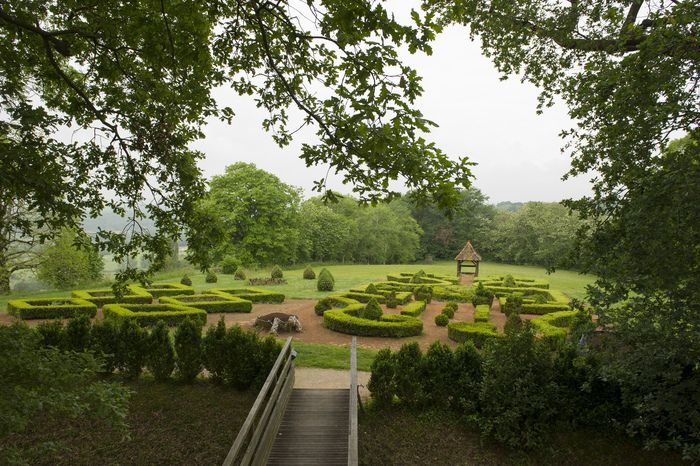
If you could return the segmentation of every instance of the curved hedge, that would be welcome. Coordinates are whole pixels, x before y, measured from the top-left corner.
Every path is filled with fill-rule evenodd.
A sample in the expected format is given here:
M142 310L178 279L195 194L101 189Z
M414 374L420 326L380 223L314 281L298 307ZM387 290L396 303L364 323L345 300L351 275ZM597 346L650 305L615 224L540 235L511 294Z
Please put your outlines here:
M314 308L316 315L321 316L328 310L335 308L344 308L349 306L358 304L357 301L343 296L337 295L332 295L324 298L318 301Z
M94 304L98 307L103 307L104 305L118 303L141 304L148 304L152 302L153 296L147 291L140 287L131 285L127 290L120 298L116 297L112 289L89 290L75 291L71 293L72 297L85 300Z
M108 304L103 307L103 312L105 319L109 319L117 321L132 319L141 325L148 326L155 325L158 321L162 320L169 326L177 325L188 317L194 319L201 325L206 324L207 313L203 310L181 305L169 304L130 304L121 303L117 304Z
M414 317L418 317L426 308L426 301L414 301L402 307L400 314Z
M461 343L467 341L472 341L476 347L481 347L489 340L495 338L499 338L501 334L497 333L495 324L484 322L471 323L465 322L453 322L448 325L448 337L454 341Z
M533 326L536 330L538 335L544 340L554 344L564 343L568 332L568 328L571 324L573 319L577 312L573 310L554 312L537 318L530 321Z
M247 287L245 288L213 288L209 290L209 293L218 295L222 295L225 297L235 297L255 303L271 303L275 304L284 302L285 294L252 287Z
M326 311L323 315L325 328L342 333L361 336L396 337L396 338L420 335L423 329L423 322L417 318L403 315L383 314L379 320L370 320L357 317L358 312L365 307L359 303L347 307L343 309L333 309Z
M209 313L248 313L252 311L252 302L233 296L227 297L223 295L211 294L202 294L198 295L185 295L160 298L160 303L169 304L182 305L203 310Z
M95 317L97 311L97 307L94 303L78 298L49 298L47 299L24 299L12 300L7 303L7 310L9 314L18 318L27 320L34 319L43 319L66 318L81 316Z

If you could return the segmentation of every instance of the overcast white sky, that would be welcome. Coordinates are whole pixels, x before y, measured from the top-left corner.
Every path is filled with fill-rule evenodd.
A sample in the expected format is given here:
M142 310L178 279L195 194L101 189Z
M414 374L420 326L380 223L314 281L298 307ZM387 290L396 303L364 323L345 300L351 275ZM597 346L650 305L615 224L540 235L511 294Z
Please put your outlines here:
M405 54L405 62L414 67L423 78L424 95L417 104L425 116L439 124L428 137L452 157L467 156L478 164L473 170L476 177L474 184L494 202L507 201L558 201L565 198L578 197L589 192L588 180L581 178L564 182L560 179L569 167L569 158L560 152L562 141L557 134L572 125L563 104L547 110L543 115L536 115L537 88L513 78L502 82L489 59L481 55L479 44L470 42L466 28L454 27L445 31L434 43L432 56ZM314 131L300 132L294 143L281 150L260 126L265 114L255 107L252 98L235 96L229 91L221 89L216 92L216 99L233 107L237 115L231 126L212 120L205 130L206 138L194 146L207 155L201 166L207 177L222 173L225 166L238 161L253 162L259 167L275 174L285 182L303 188L306 196L315 195L311 190L313 180L324 177L327 167L307 167L299 157L302 142L314 142ZM350 187L341 185L341 176L329 179L328 188L350 194Z

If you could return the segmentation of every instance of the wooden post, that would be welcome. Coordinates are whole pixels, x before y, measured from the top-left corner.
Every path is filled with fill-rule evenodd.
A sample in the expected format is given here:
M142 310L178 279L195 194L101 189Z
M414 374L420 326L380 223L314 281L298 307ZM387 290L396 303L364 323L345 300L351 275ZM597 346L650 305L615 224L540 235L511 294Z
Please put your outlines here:
M354 335L352 338L350 366L349 417L348 452L348 466L358 466L358 392L357 369L357 340Z
M460 277L461 275L461 261L459 260L457 260L457 276Z
M473 276L477 277L479 273L479 261L476 261L476 264L475 275Z

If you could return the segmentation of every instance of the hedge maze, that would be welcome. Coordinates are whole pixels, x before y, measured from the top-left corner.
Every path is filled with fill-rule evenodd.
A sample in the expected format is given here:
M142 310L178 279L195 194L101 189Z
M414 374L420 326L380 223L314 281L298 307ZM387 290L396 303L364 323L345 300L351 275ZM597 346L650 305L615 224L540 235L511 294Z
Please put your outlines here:
M168 304L182 305L199 309L209 313L250 313L252 310L252 302L232 295L227 296L223 294L210 294L188 295L166 297L160 298L159 303Z
M24 300L22 299L9 301L7 305L8 313L13 316L18 318L27 320L32 319L44 319L67 318L82 316L95 317L97 311L97 307L94 303L78 298L54 298L52 299L32 299Z
M148 304L152 302L153 296L147 291L140 287L132 285L128 287L126 291L121 297L117 297L114 293L112 289L88 290L82 291L73 291L71 294L73 298L78 298L92 303L99 307L109 304L119 303L140 304Z
M169 283L165 284L154 284L141 287L151 294L153 298L159 299L162 297L170 296L191 295L195 294L193 287L178 283Z
M245 288L215 288L208 291L212 294L227 297L234 297L252 302L253 303L282 303L285 298L284 294L251 287Z
M139 304L120 303L116 304L108 304L103 307L104 318L119 321L130 319L134 320L142 326L153 326L159 321L163 321L170 326L175 326L187 318L190 318L202 325L206 324L207 315L206 311L192 307L182 305L170 304Z

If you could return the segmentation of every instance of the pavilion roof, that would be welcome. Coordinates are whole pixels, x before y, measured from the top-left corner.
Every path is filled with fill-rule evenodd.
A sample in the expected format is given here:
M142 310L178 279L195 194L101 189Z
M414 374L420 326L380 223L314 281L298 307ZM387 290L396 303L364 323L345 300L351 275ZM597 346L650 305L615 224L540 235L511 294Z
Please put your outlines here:
M464 247L460 252L455 258L455 260L460 261L481 261L481 257L475 250L470 241L468 241Z

